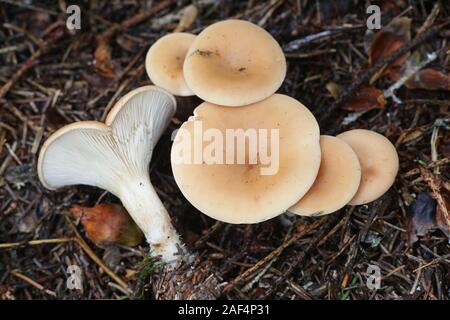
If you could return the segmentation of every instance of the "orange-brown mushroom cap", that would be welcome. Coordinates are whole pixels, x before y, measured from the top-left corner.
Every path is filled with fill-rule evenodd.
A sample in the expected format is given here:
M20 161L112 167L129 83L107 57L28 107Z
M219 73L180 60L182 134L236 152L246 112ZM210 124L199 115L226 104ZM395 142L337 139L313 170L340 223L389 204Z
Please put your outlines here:
M189 50L184 65L184 74L187 84L194 93L202 99L211 103L226 106L242 106L260 101L270 96L281 86L286 74L286 62L284 54L278 43L267 31L252 23L240 20L226 20L214 24L206 28L197 36Z
M285 95L275 94L269 98L257 103L241 107L229 108L204 102L195 109L193 117L182 125L175 138L171 154L172 168L176 182L187 200L203 213L218 220L230 223L259 223L283 213L308 191L315 179L320 165L319 127L312 113L298 101ZM229 136L232 129L247 133L245 155L245 163L237 164L236 149L238 139L227 139L227 129ZM258 152L250 152L251 132L266 132L266 136L258 141ZM261 161L261 157L268 155L272 156L278 154L278 164L274 171L263 173L262 169L267 169L277 161L274 156L272 161ZM208 128L215 138L202 139L194 133L200 124L206 137ZM195 163L196 150L200 150L201 154L217 156L212 162L205 161L206 157ZM211 148L212 141L220 140L223 136L222 146L214 152ZM234 150L233 163L225 163L230 150ZM263 141L267 141L267 148L262 147ZM271 139L273 133L278 133L277 137ZM250 159L258 159L250 164ZM181 161L187 155L187 161ZM228 142L233 140L233 146ZM278 142L278 147L274 144Z
M343 140L350 145L357 155L360 163L362 172L360 185L356 194L349 204L354 205L359 205L368 203L375 200L383 195L393 184L399 168L399 160L398 155L394 146L387 138L380 134L373 131L361 129L355 129L340 134L336 137Z
M151 81L156 85L165 89L174 95L183 96L191 96L193 93L186 84L183 72L183 64L187 53L196 36L192 34L179 32L166 35L157 40L150 48L147 54L145 64L147 73Z
M297 214L306 216L328 214L336 211L342 208L353 198L359 187L361 176L361 169L358 158L356 154L349 145L342 140L331 136L322 135L320 139L321 153L321 162L319 172L315 181L311 188L289 211Z

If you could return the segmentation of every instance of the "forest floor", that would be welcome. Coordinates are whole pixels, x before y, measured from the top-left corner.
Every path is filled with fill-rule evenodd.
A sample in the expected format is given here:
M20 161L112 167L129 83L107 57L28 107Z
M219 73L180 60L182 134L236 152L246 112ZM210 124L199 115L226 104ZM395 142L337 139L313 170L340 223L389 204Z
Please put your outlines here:
M282 46L286 54L288 66L287 78L279 91L297 99L309 108L317 118L323 134L335 134L354 128L372 129L388 137L398 149L401 168L394 186L381 198L369 205L346 207L331 215L315 218L286 215L255 225L232 225L214 221L196 210L182 195L174 180L170 165L171 134L191 113L198 101L186 99L157 146L150 167L152 181L172 217L176 228L188 246L202 260L209 260L221 282L221 299L450 299L450 249L445 214L449 204L450 174L450 83L449 24L450 8L447 1L371 1L380 6L383 30L367 31L366 1L348 0L330 1L312 0L232 1L193 0L199 12L184 30L195 34L216 21L231 18L250 20L269 31ZM92 206L98 203L121 203L114 196L97 188L76 185L52 192L44 188L37 178L36 165L39 148L48 136L63 125L80 120L102 120L115 101L130 90L150 83L144 68L145 52L156 39L175 30L191 2L182 0L142 1L30 1L0 0L0 299L100 299L153 298L148 281L154 266L146 257L149 247L144 244L134 247L120 245L96 246L68 210L76 205ZM81 30L67 30L65 7L77 3L81 8ZM81 291L66 286L72 264L78 266L83 278ZM415 81L404 83L401 78L406 69L430 58ZM381 273L380 286L376 291L371 285L378 269ZM393 98L386 90L396 83L398 87Z

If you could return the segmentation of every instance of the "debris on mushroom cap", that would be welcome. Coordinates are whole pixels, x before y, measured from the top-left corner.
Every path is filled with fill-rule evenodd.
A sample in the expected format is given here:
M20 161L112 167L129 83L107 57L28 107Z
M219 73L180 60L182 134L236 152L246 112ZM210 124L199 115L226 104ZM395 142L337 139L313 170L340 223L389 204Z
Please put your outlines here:
M399 162L398 155L395 148L387 138L380 134L373 131L362 129L354 129L340 134L336 137L343 140L350 145L357 155L361 166L361 182L356 194L349 204L354 205L359 205L368 203L375 200L384 194L393 184L399 168Z
M183 64L187 53L196 36L192 34L179 32L166 35L156 41L150 48L147 54L145 62L146 70L149 77L154 84L163 88L175 95L182 96L191 96L193 93L186 84L183 72Z
M361 168L356 154L348 144L338 138L330 136L322 135L320 139L321 153L321 162L319 172L315 181L311 188L289 211L297 214L306 216L328 214L336 211L342 208L353 198L359 187L361 176Z
M312 113L298 101L285 95L275 94L269 98L254 104L241 107L229 108L205 102L196 108L193 117L182 125L175 138L171 154L172 167L175 180L187 200L203 213L218 220L230 223L258 223L282 214L307 192L315 180L320 164L319 127ZM244 153L245 161L239 164L236 157L239 138L234 139L238 135L246 145ZM213 137L206 138L207 142L199 141L198 132L207 133L210 128ZM257 142L259 150L249 148L262 131L267 135ZM260 161L267 153L273 161ZM237 133L232 139L227 139L227 132ZM226 159L231 151L233 161L227 163ZM196 162L196 154L204 157ZM205 158L209 154L213 155L211 161ZM269 147L263 147L265 141Z
M170 218L149 179L148 167L154 147L173 116L176 108L175 98L165 90L152 86L148 86L129 93L114 106L107 118L107 124L94 121L82 121L65 126L49 137L42 147L38 161L38 174L41 181L47 188L52 189L70 185L83 184L102 188L119 197L127 211L145 235L148 242L157 255L161 255L165 262L177 261L179 250L182 246L177 234L171 224Z
M246 21L238 20L225 20L214 24L206 28L197 36L189 50L184 65L184 74L187 84L194 93L202 99L208 102L225 106L242 106L260 101L270 96L281 86L286 74L286 62L284 54L278 43L268 32L256 25Z

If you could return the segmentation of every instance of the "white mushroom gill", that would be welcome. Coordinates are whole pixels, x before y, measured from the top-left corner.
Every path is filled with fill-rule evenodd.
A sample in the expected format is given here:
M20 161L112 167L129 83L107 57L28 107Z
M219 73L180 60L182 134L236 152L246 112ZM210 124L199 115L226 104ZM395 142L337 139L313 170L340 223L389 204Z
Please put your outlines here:
M135 94L126 95L126 101L119 101L109 114L106 124L93 121L82 121L63 127L53 134L43 145L38 162L38 171L40 179L46 188L53 189L70 185L82 184L103 188L120 198L124 206L144 233L153 251L167 262L175 262L182 245L178 236L171 223L169 215L150 182L148 167L154 147L176 111L176 101L172 95L158 87L148 86L134 90Z

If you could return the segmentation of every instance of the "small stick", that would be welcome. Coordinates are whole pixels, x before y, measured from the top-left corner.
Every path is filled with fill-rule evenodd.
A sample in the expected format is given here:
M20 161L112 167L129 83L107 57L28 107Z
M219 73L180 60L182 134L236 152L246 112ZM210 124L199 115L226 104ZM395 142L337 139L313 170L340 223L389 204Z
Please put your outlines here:
M7 143L5 143L5 146L8 152L12 158L13 159L17 162L18 165L22 165L22 162L15 153L15 149L14 151L12 147L11 149L11 146Z
M32 246L44 244L52 244L69 242L76 241L76 239L74 238L54 238L50 239L44 239L34 240L23 242L4 243L0 244L0 249L9 249L27 245Z
M290 280L285 281L287 282L293 291L303 299L306 300L313 300L313 297L304 289L300 286Z
M40 12L46 13L50 15L58 15L58 12L52 10L46 9L29 4L28 4L24 1L3 0L0 0L0 2L6 3L12 5L22 7L31 10L35 11Z
M291 238L278 247L262 259L256 263L253 267L250 268L230 282L223 291L228 292L232 289L243 280L247 279L251 275L268 262L278 255L288 247L295 242L313 230L315 230L326 220L323 218L317 220L313 223L304 229L300 230L294 234Z
M416 275L414 282L411 289L409 293L411 295L413 295L416 290L419 283L420 278L422 274L422 270L420 269L419 269L415 272L417 272Z
M256 283L260 280L278 259L278 258L280 255L281 254L277 254L271 261L269 261L265 267L250 281L241 289L241 292L245 293L249 291L253 286Z
M12 271L11 274L20 279L25 281L31 285L39 290L40 290L51 296L56 297L56 293L53 291L47 289L46 290L44 286L35 281L23 274L15 271Z
M76 237L76 241L87 255L101 268L119 285L127 292L131 295L132 291L124 281L118 276L109 268L105 264L95 253L89 246L81 236L78 232L76 228L67 216L65 216L66 220L74 232Z
M438 2L436 2L433 7L432 10L421 27L419 29L416 34L416 38L422 34L432 26L440 12L440 3Z
M425 264L420 266L412 271L415 272L416 272L422 269L426 268L430 266L438 263L442 261L444 261L448 262L447 258L450 257L450 254L446 254L448 255L440 256Z
M275 280L270 288L263 295L260 299L267 299L289 276L293 271L309 252L312 248L317 248L317 243L323 238L326 231L330 229L330 226L336 222L335 218L328 216L324 216L318 220L308 228L310 229L308 232L316 230L317 232L311 235L311 239L309 239L308 244L304 250L300 252L295 254L292 262L288 264L286 270Z
M424 104L440 106L450 106L450 101L446 100L432 99L408 99L410 100L406 100L401 103L402 105L415 104Z
M422 61L416 65L412 65L412 61L407 61L407 67L400 78L392 85L387 89L385 90L383 94L386 99L391 97L397 104L401 103L401 100L395 95L395 91L401 87L402 87L405 82L418 71L437 58L437 54L434 52L427 55L426 60Z
M284 46L284 51L289 52L297 50L301 47L312 42L317 41L315 40L326 38L338 33L339 32L328 30L313 34L311 34L301 39L297 39L290 42Z
M0 167L0 176L4 174L4 173L8 167L13 158L12 157L11 153L8 153L8 154L3 162ZM10 147L12 151L15 151L17 149L17 145L18 145L17 141L14 141L12 146ZM6 143L5 144L6 146Z
M44 128L45 127L41 126L38 131L33 142L31 150L31 152L34 156L38 151L39 146L44 134Z
M197 240L194 245L194 248L198 248L197 249L205 243L210 237L213 234L221 228L224 224L223 222L219 221L217 221L214 225L210 227L208 231Z
M34 125L32 121L25 116L15 105L9 102L6 102L5 105L6 110L7 110L10 112L16 117L27 125L34 133L38 132L39 128L38 126Z
M146 51L146 48L141 48L137 54L135 56L128 64L118 76L116 81L118 82L127 74ZM139 71L135 72L138 73Z

